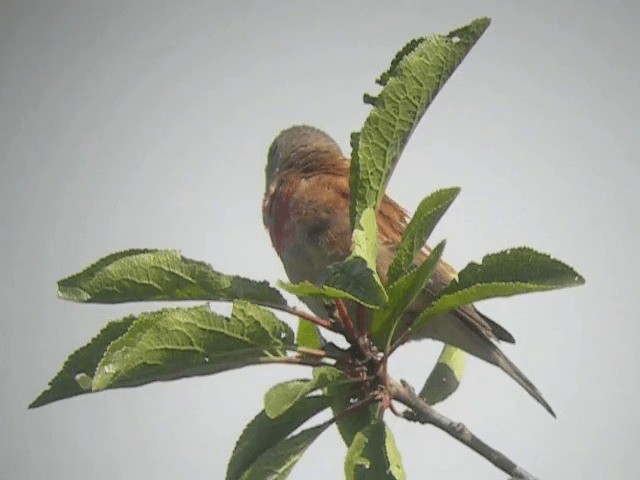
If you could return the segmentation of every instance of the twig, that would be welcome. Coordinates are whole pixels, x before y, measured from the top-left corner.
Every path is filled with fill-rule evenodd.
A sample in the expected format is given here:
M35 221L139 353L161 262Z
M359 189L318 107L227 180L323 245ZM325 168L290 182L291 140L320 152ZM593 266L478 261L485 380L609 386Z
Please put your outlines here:
M330 363L324 362L322 358L312 357L295 356L293 357L266 357L260 358L257 363L264 364L286 364L299 365L310 366L314 367L326 365L333 366Z
M432 425L444 431L485 458L498 468L510 475L513 479L536 480L535 477L509 459L503 454L485 443L473 434L465 425L453 421L438 412L430 406L416 394L412 387L402 380L401 383L391 380L389 385L390 393L393 398L412 410L403 414L406 419Z
M352 339L358 338L358 332L350 316L347 308L345 302L341 299L337 299L335 302L339 317L344 325L346 332Z
M265 302L254 302L260 305L287 313L298 317L308 321L320 327L333 331L337 333L341 333L334 323L330 320L318 317L312 314L296 308L282 305Z
M332 359L337 361L342 360L348 359L348 354L342 350L338 348L325 350L312 348L296 345L287 345L286 348L291 351L294 351L303 355L311 357L322 358L327 358Z

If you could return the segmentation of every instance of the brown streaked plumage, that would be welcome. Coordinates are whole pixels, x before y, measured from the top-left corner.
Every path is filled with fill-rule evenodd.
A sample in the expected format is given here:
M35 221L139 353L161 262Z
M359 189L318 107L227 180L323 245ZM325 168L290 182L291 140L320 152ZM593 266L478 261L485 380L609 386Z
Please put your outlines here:
M333 139L320 130L306 126L295 126L281 132L270 146L266 174L266 188L263 206L263 221L270 234L273 245L282 261L287 275L292 282L308 281L322 285L326 277L328 265L348 257L351 247L351 236L349 218L349 162ZM448 343L501 368L518 383L553 415L553 411L536 387L502 352L494 342L500 340L513 343L514 339L508 331L481 313L472 304L430 319L419 335ZM397 203L385 195L377 212L378 235L379 240L377 266L379 277L386 283L388 269L407 224L407 214ZM458 273L444 261L440 261L424 292L405 315L407 323L414 319ZM308 298L304 301L316 315L326 316L325 305L317 299ZM425 246L416 259L416 263L421 263L428 257L429 249Z

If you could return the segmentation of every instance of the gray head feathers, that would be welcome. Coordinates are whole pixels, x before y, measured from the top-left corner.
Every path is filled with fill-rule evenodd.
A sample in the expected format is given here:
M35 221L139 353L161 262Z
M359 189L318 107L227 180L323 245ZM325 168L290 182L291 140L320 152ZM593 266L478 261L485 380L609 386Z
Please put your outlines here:
M266 187L268 188L275 176L287 167L314 160L326 155L343 156L341 149L329 135L318 129L310 126L300 125L291 127L279 133L269 148L266 170Z

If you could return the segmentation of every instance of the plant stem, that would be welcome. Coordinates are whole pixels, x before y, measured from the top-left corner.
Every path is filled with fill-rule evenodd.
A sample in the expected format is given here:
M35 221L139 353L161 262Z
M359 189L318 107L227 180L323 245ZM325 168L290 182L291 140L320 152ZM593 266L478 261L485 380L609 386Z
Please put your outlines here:
M353 339L354 340L358 338L358 331L355 326L350 316L347 308L345 302L341 299L337 299L335 302L339 317L344 325L346 332L351 338L346 338L349 340Z
M292 307L268 303L259 303L263 306L299 317L318 326L338 333L342 333L331 320L323 319L305 311Z
M294 356L296 357L264 357L260 359L258 363L263 364L284 364L299 365L310 366L314 367L326 365L332 366L332 364L324 362L322 358L310 357Z
M389 388L392 397L412 410L403 413L403 418L425 424L431 424L444 431L485 458L495 466L515 479L536 480L536 478L521 467L516 464L503 454L482 441L471 432L465 425L451 420L435 410L416 394L413 388L404 381L398 382L390 379Z
M327 358L335 360L344 360L348 358L348 354L340 349L336 348L331 351L319 349L312 348L296 345L287 345L286 348L291 351L295 351L296 352L310 357L321 358Z

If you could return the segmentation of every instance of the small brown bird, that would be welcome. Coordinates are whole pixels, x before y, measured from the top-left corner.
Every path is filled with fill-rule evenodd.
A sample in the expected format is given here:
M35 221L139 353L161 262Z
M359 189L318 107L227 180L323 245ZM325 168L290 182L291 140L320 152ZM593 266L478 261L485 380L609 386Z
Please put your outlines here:
M351 235L349 213L349 161L332 138L320 130L307 126L295 126L281 132L270 146L266 171L266 188L263 205L263 221L291 282L309 281L316 284L324 284L330 264L343 260L351 253ZM554 416L554 412L531 381L506 357L494 342L501 340L514 344L514 339L508 331L481 313L472 304L432 318L425 326L420 335L450 344L499 367L516 381ZM388 270L407 224L407 212L385 194L377 211L378 241L377 270L382 282L386 283ZM433 299L458 273L444 261L440 261L423 293L405 315L408 323L426 308ZM305 302L316 315L326 318L327 312L324 303L316 298L305 298ZM414 261L421 264L428 256L429 250L425 247Z

